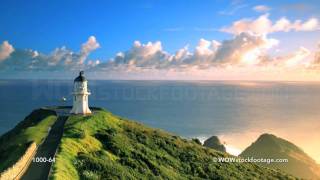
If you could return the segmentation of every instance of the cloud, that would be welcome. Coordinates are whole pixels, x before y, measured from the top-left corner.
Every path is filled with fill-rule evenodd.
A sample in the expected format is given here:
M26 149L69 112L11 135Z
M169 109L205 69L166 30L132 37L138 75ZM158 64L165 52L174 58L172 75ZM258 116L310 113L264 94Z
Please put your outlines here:
M193 52L189 51L188 46L183 47L172 54L164 50L160 41L150 42L144 44L139 41L135 41L129 50L118 53L108 61L95 60L91 60L86 63L85 62L89 54L100 46L95 37L89 37L88 41L82 44L80 52L74 52L64 46L56 49L47 55L34 50L16 50L0 64L0 71L7 71L21 70L30 71L64 71L84 69L91 71L105 71L110 70L128 72L139 72L151 70L172 70L176 71L199 68L200 69L208 69L212 67L241 66L260 64L265 58L267 50L277 45L278 41L274 39L268 38L264 35L257 35L249 32L245 32L237 35L231 39L220 42L213 40L200 39L197 46L194 48Z
M74 52L64 46L59 48L57 48L48 54L42 54L37 51L29 49L22 50L20 49L13 51L11 44L9 47L8 43L3 43L7 50L10 54L7 53L5 57L0 64L0 71L53 71L78 70L87 68L98 65L98 61L90 61L88 65L84 63L91 52L100 47L94 36L89 36L88 41L82 44L80 52Z
M319 30L320 28L318 19L314 18L312 18L307 21L303 23L299 20L295 21L292 28L297 31L310 31Z
M297 3L293 2L289 2L291 3L286 3L281 6L280 9L281 11L286 12L293 12L304 13L312 11L315 7L312 6L312 5L302 2Z
M265 5L256 5L258 6L254 6L253 9L254 11L259 12L267 12L271 10L271 8Z
M270 39L265 36L252 34L253 33L242 33L232 38L232 39L220 42L213 40L200 39L198 45L195 47L193 52L189 51L187 46L178 50L173 55L163 50L161 42L148 42L147 44L143 44L138 41L135 41L131 49L127 51L118 53L110 62L97 65L97 70L100 68L105 69L126 68L128 71L140 69L182 69L195 68L206 69L217 66L238 65L251 65L260 63L263 59L267 50L277 45L278 41L274 39Z
M320 29L319 19L315 18L311 18L305 21L300 20L296 20L292 22L285 17L283 17L278 20L274 23L269 19L269 14L265 14L260 16L256 19L243 19L236 21L230 26L228 27L224 27L220 29L222 32L226 32L234 34L239 34L243 32L251 32L259 34L265 34L277 32L301 31L315 31Z
M278 45L279 41L275 39L269 38L265 35L260 35L248 32L244 32L234 36L233 38L220 42L213 40L200 39L193 51L189 51L188 45L171 54L164 50L161 42L149 42L144 44L139 41L135 41L132 47L127 51L117 53L116 56L107 62L103 62L88 70L94 72L97 78L103 77L114 79L209 79L226 79L269 80L301 80L317 76L316 72L310 69L310 62L312 62L312 52L304 47L301 47L293 52L279 56L275 54L269 56L268 51Z
M238 11L242 9L247 7L249 5L245 4L233 3L235 4L232 4L231 8L221 11L217 12L221 15L233 15Z
M79 52L75 52L65 47L60 47L47 54L28 49L24 50L18 49L13 52L4 60L0 62L0 69L1 73L6 72L13 74L17 72L34 72L44 73L49 72L61 74L75 71L84 70L94 74L96 78L127 79L236 79L240 77L246 79L280 78L277 72L283 72L282 77L299 78L294 72L303 72L312 68L317 70L320 63L320 50L316 54L307 49L302 47L295 51L281 56L275 54L271 55L267 53L279 44L278 40L269 37L265 34L260 34L249 32L242 32L227 40L221 41L200 39L197 45L190 52L188 45L172 53L165 51L160 41L143 43L139 41L135 41L132 46L126 51L119 52L112 58L108 60L86 60L90 53L101 46L95 38L89 37L88 41L83 43ZM312 59L312 55L315 55L315 60Z
M303 67L303 68L310 63L311 58L308 58L311 56L312 52L308 49L304 47L300 47L299 49L289 54L288 55L275 57L271 63L274 67L275 66L288 68L297 67Z
M95 50L100 47L100 44L99 44L94 36L90 36L87 41L88 42L83 43L81 49L81 53L80 51L81 56L78 63L83 64L85 60L90 53L91 52Z
M298 51L295 52L291 55L285 60L285 65L289 67L300 65L305 63L304 62L309 55L311 55L311 51L304 47L300 47Z
M313 64L316 65L320 65L320 42L318 45L318 48L315 53L314 58Z
M3 41L3 42L0 46L0 62L8 58L10 55L14 50L13 46L11 44L10 45L8 41Z
M155 43L149 42L147 44L143 44L139 41L135 41L131 49L125 52L119 52L111 63L115 66L124 64L133 67L133 66L140 67L159 68L159 67L164 65L168 62L169 54L162 50L162 45L160 41L154 42Z
M230 27L225 27L221 29L221 31L230 33L235 34L239 34L243 32L253 32L259 34L265 34L269 32L272 26L272 22L271 21L268 17L270 15L266 14L264 15L263 15L254 20L248 19L242 19L233 23Z
M265 51L279 44L278 40L274 39L268 39L266 36L262 35L256 35L249 33L241 33L231 40L224 41L217 51L215 58L216 61L223 62L227 62L235 64L245 64L249 65L256 64L260 63L260 62L265 54Z

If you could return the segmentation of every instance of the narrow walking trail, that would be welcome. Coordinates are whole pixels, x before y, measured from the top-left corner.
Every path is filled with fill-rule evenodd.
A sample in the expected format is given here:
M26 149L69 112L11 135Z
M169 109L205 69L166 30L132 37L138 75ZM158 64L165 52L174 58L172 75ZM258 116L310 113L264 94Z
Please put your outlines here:
M49 172L50 172L51 164L54 162L49 162L50 159L53 160L56 150L57 149L63 134L64 125L68 117L66 116L59 116L57 120L53 126L52 127L49 133L44 142L40 145L34 158L35 161L32 161L27 170L21 179L24 180L47 180ZM43 160L41 161L39 163L39 160ZM42 162L44 160L47 162Z

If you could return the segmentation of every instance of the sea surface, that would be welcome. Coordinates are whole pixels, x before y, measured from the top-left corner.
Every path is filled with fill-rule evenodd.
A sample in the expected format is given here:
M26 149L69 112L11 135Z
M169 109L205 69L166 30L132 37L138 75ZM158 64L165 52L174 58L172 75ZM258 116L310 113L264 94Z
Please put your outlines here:
M236 154L252 143L261 133L272 133L293 142L299 146L320 163L320 83L284 82L268 82L228 81L224 82L220 81L117 81L98 80L89 82L89 88L92 94L89 98L90 106L97 106L105 108L117 115L132 119L153 127L159 128L187 138L198 138L202 141L212 135L218 135L227 146L230 152ZM71 105L71 93L73 84L73 80L0 80L0 135L12 128L34 109L44 106L63 105ZM67 97L67 102L61 101L61 97Z

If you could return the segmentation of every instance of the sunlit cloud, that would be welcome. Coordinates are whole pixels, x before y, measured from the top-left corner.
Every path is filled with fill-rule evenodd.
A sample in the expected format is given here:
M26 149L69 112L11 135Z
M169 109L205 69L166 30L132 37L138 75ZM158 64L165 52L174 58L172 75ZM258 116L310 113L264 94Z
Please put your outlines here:
M319 19L315 18L311 18L305 21L299 20L299 19L291 22L290 20L285 17L283 17L274 22L273 23L271 19L269 19L269 14L265 14L260 16L256 19L241 19L237 21L236 21L230 26L224 27L220 29L223 33L224 32L235 34L239 34L243 32L251 32L259 34L267 34L277 32L302 31L315 31L320 29Z
M314 64L320 64L320 43L319 43L317 51L316 50L315 55Z
M277 53L269 54L271 50L275 51L279 45L280 41L270 37L266 34L260 34L248 31L235 34L231 39L220 41L201 38L191 52L188 45L177 50L173 53L167 52L164 48L162 42L158 41L145 43L138 41L134 41L131 48L125 51L118 52L113 58L107 60L99 59L88 59L89 55L95 50L101 46L94 36L90 36L87 41L82 44L79 52L75 52L64 46L57 48L50 53L46 54L30 49L23 50L19 49L14 50L13 46L5 41L2 44L1 52L5 52L2 61L0 61L0 72L58 72L63 73L82 70L85 70L96 78L103 79L191 79L195 80L204 79L215 80L222 79L239 80L237 79L256 80L304 80L311 80L317 78L320 67L319 51L314 52L302 46L296 50L285 54L277 55ZM273 24L268 18L268 15L264 15L255 20L260 23L264 21L269 22L267 27L280 28L281 20ZM302 23L305 28L313 26L312 20Z
M87 41L88 42L83 43L81 47L80 57L79 62L81 64L83 64L87 57L90 53L91 52L95 50L100 47L100 44L99 44L94 36L90 36Z
M112 59L107 63L102 63L96 68L111 69L121 66L122 67L126 66L128 70L135 68L156 69L169 69L174 68L179 70L194 67L205 69L212 67L219 67L231 65L247 65L258 64L264 59L263 57L267 50L277 45L278 41L267 37L263 35L257 35L250 33L242 33L234 37L234 38L220 42L213 40L200 39L197 46L195 47L193 52L190 52L187 46L178 50L173 54L166 52L163 48L161 42L149 42L145 45L138 41L135 42L130 50L124 52L120 52Z
M3 42L0 46L0 61L7 59L14 50L13 46L11 44L10 45L8 41L3 41Z
M259 12L267 12L271 10L271 8L265 5L256 5L258 6L254 6L253 9L254 11Z

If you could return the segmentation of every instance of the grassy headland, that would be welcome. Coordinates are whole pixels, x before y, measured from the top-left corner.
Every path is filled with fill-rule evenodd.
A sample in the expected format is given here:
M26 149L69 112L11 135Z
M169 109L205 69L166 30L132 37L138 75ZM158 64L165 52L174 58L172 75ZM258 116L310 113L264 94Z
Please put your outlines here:
M50 179L62 180L67 179L294 179L293 177L279 171L248 163L217 163L212 160L216 157L232 157L228 154L204 147L193 141L184 139L158 129L150 128L135 122L123 119L103 110L97 110L93 115L85 116L72 115L66 122L64 132Z

